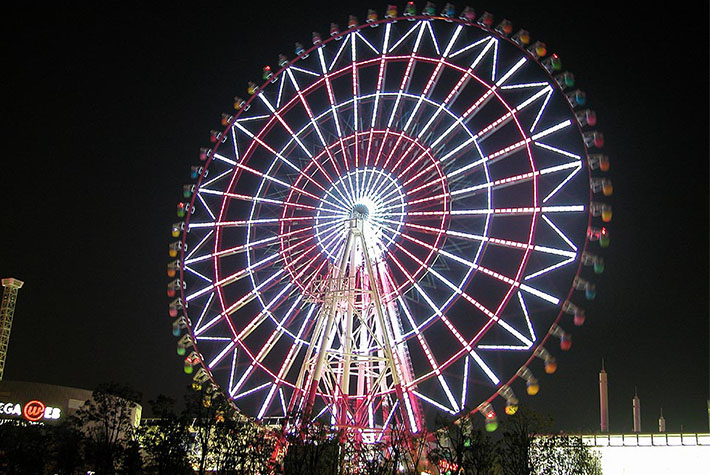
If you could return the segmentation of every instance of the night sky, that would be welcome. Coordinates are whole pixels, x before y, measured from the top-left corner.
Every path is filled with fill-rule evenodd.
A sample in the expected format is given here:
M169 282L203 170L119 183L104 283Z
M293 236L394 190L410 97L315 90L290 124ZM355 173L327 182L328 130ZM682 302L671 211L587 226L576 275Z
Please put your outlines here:
M211 129L219 125L220 114L230 110L233 95L246 96L247 81L259 79L263 64L275 65L278 52L291 56L294 40L309 44L311 30L326 32L331 21L345 24L349 13L364 19L368 7L384 12L385 2L303 2L283 7L271 2L214 2L182 8L176 1L149 7L128 2L102 2L90 9L26 8L4 16L3 130L5 137L0 175L3 197L0 219L0 276L22 279L4 378L89 388L106 381L126 382L144 393L144 403L161 392L179 398L189 381L176 354L165 294L167 251L176 203ZM540 395L522 400L554 418L560 430L598 430L598 370L604 357L609 377L611 431L631 431L634 387L641 399L643 430L655 430L661 405L670 431L707 431L708 368L708 8L706 2L668 3L665 8L647 6L637 11L620 12L615 3L476 1L472 6L510 19L559 54L596 110L612 165L614 216L611 247L606 251L606 268L584 327L573 329L574 348L559 359L559 369L554 376L542 376Z

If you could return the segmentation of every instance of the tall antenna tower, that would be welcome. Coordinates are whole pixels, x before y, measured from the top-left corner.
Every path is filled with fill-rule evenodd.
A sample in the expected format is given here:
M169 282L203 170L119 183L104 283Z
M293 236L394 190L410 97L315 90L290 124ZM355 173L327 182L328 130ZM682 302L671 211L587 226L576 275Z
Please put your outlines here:
M0 304L0 381L2 380L4 371L5 364L9 342L12 323L17 297L18 291L25 283L15 278L6 278L2 280L3 291L2 300Z

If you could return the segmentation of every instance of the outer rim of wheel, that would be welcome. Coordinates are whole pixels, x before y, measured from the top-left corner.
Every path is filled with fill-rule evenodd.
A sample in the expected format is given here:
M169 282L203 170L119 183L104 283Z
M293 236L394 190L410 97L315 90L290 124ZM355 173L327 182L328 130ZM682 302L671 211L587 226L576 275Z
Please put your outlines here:
M435 16L420 16L400 17L380 20L375 23L380 25L392 22L414 20L443 20L460 24L469 27L475 27L490 35L494 36L499 40L505 40L518 48L521 52L539 63L537 59L506 37L499 34L493 30L468 22L460 20ZM524 366L528 366L535 357L535 352L538 347L544 346L550 337L550 328L547 333L534 345ZM286 69L298 62L302 58L296 57L273 75L277 77L282 77ZM307 55L328 43L335 40L334 36L323 40L322 44L315 45L307 50ZM233 119L224 130L226 134L246 109L243 108L236 113ZM560 95L564 93L549 72L545 71L550 79L549 84L553 86ZM210 156L205 164L205 168L208 168L220 145L219 141L212 149ZM355 28L343 31L342 35L370 27L372 24L363 24ZM575 277L579 276L583 267L581 259L574 272ZM205 361L200 362L206 368L213 383L219 386L212 373L206 366ZM516 373L501 385L509 385L519 377ZM589 243L589 237L587 236L584 241L580 254L587 250ZM556 325L562 318L564 312L561 308L554 321ZM564 300L569 300L574 292L574 288L571 286ZM592 214L587 211L587 227L592 225ZM492 402L499 394L495 391L485 402ZM187 230L182 235L183 247L187 242ZM242 171L238 170L234 176L234 181L238 181ZM201 186L204 177L200 176L197 182L197 189ZM195 205L196 193L190 200L191 207ZM246 102L250 105L256 98L255 94ZM582 128L577 122L576 126L579 134L582 135ZM181 289L181 299L185 303L185 291ZM267 81L259 88L259 92L271 82ZM184 280L184 269L180 267L180 277ZM185 250L180 251L181 260L185 258ZM592 192L590 188L589 193L589 202L592 202ZM569 106L570 115L574 117L574 110ZM189 331L194 341L193 330L190 326ZM190 221L190 214L185 220L187 226ZM587 166L587 173L591 178L591 170ZM481 406L474 408L471 412L477 412ZM589 151L585 145L585 154L588 155ZM461 356L457 356L453 361L457 360ZM458 353L465 352L463 348ZM511 295L507 297L508 301ZM524 262L521 266L525 266Z

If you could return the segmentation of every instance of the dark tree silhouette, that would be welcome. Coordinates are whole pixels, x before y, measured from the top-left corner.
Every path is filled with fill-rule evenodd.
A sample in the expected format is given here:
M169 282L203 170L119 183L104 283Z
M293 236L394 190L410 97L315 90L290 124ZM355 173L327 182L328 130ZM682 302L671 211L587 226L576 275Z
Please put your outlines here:
M175 412L175 400L163 395L159 395L155 400L148 401L153 414L156 419L139 428L140 439L141 445L146 455L146 470L157 475L180 474L193 473L187 458L189 444L191 440L186 421Z
M0 425L0 473L15 474L32 474L43 473L48 460L46 454L47 429L41 425L28 424L23 421L17 423L9 422Z
M222 393L210 385L205 385L198 390L189 390L185 397L185 409L184 416L189 426L189 430L194 440L195 449L190 454L191 461L195 464L200 475L204 474L208 465L214 465L219 447L215 435L218 424L224 420L225 414L231 407Z
M73 419L75 423L84 437L84 448L86 461L89 469L102 474L112 474L121 468L127 450L135 435L134 420L134 412L142 394L127 386L114 383L106 383L98 386L94 391L91 398L78 410Z
M435 445L429 452L428 456L430 461L440 467L446 467L445 473L473 475L492 474L498 463L497 444L483 428L476 424L472 417L466 417L454 422L439 418L437 422L438 429L434 432Z

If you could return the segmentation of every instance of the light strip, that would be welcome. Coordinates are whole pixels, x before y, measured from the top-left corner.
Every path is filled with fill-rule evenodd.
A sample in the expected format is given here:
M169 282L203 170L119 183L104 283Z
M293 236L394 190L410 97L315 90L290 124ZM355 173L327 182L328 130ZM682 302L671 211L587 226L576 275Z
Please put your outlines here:
M421 23L414 23L407 33L398 40L387 52L389 53L393 51L414 32L417 27L420 27Z
M572 248L576 253L578 250L574 243L556 226L555 226L549 218L543 214L542 217L545 222L570 246L571 250Z
M415 394L417 397L442 410L449 413L450 414L455 415L457 411L453 411L453 410L437 402L436 401L425 396L419 392L415 390L412 390L411 393Z

